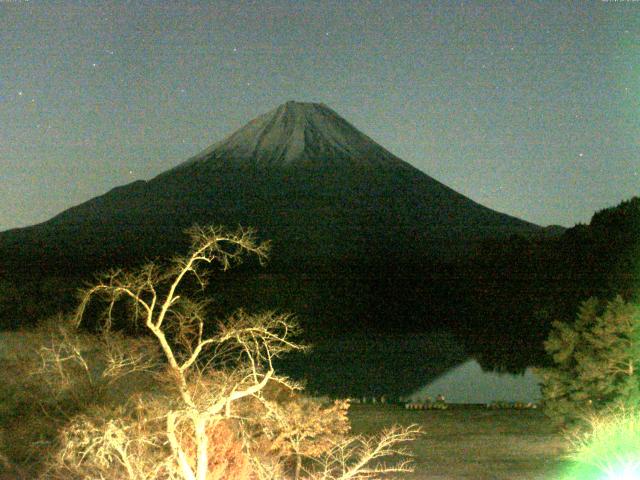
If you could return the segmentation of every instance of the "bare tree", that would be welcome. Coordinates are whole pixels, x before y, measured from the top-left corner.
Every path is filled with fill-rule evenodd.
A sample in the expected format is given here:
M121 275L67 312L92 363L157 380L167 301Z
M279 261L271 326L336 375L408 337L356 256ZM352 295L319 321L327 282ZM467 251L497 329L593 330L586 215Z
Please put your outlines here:
M392 474L412 472L414 468L410 458L410 454L403 444L414 440L422 433L420 428L414 424L406 427L395 426L385 429L377 436L370 438L359 436L347 438L333 446L333 448L316 460L315 468L307 471L306 480L359 480L387 478ZM391 463L386 463L390 458L396 460Z
M284 478L281 463L263 461L252 443L255 439L242 425L248 425L246 402L258 402L270 415L270 434L261 436L289 443L288 451L297 457L295 476L302 475L302 455L311 459L304 473L308 479L338 480L373 478L382 473L409 471L409 464L402 460L397 464L368 467L384 456L406 453L395 445L414 438L418 431L415 427L388 430L376 441L361 438L337 437L326 427L331 443L314 450L308 442L321 441L322 431L313 436L307 434L308 426L295 424L265 396L267 386L276 384L287 390L298 390L300 386L275 372L273 361L284 353L304 349L296 340L300 328L290 315L268 312L255 314L239 311L217 325L215 331L206 335L207 301L195 301L183 291L191 279L204 288L208 271L201 267L216 264L224 271L239 263L247 252L265 262L269 246L256 241L253 231L244 228L232 233L213 227L193 227L188 231L193 245L186 256L174 258L165 269L152 262L133 271L115 270L99 277L96 283L83 291L75 320L80 326L92 298L100 298L106 305L102 326L103 354L99 370L100 378L115 382L133 373L148 373L158 381L154 392L140 392L110 411L98 407L75 418L60 434L61 446L48 473L49 478L123 478L145 480L153 478L203 480L229 478L229 462L219 465L220 432L240 443L242 452L227 445L225 452L233 452L235 468L248 478ZM130 304L131 319L143 327L159 347L160 357L137 349L122 349L123 341L113 341L115 314L120 301ZM91 376L94 370L72 340L44 352L45 364L62 379L66 379L65 366L69 361ZM310 409L316 416L331 412L344 412L345 408ZM239 431L230 435L230 426Z

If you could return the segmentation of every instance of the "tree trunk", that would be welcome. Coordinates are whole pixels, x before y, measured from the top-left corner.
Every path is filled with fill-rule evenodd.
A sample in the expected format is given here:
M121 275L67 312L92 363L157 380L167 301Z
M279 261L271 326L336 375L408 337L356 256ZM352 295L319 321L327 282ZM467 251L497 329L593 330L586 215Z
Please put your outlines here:
M196 465L197 471L197 480L206 480L208 472L208 439L206 429L207 422L205 417L200 415L194 419L195 436L197 447L197 461Z
M300 478L301 466L302 462L302 458L300 454L297 454L296 457L296 461L295 476L295 480L297 480Z

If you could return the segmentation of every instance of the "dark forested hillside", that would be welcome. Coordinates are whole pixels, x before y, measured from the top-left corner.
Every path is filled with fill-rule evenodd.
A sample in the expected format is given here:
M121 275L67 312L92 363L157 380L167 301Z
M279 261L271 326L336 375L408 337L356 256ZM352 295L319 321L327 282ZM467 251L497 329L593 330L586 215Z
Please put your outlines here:
M576 225L557 237L545 238L527 238L516 235L502 241L485 243L473 260L470 297L472 316L464 335L469 349L476 354L485 367L519 370L530 364L545 360L542 342L546 337L552 320L573 321L580 302L594 296L603 299L610 299L619 294L628 299L638 296L640 283L640 198L636 197L617 206L596 212L588 225Z
M310 340L314 342L358 332L384 334L416 333L437 328L454 329L469 352L477 357L484 367L518 371L529 365L544 363L545 356L542 344L554 319L572 321L580 302L592 296L607 299L619 294L628 299L638 294L640 265L640 198L634 198L619 205L595 213L589 225L577 225L558 236L528 236L515 235L500 241L487 241L470 257L457 262L437 263L423 258L410 263L384 258L372 259L367 266L338 261L312 272L248 269L230 274L218 282L215 274L209 292L215 300L212 313L221 316L240 306L252 309L273 308L295 312L304 323ZM4 329L31 322L50 311L73 306L73 287L81 285L82 278L13 279L5 276L0 297L0 313Z

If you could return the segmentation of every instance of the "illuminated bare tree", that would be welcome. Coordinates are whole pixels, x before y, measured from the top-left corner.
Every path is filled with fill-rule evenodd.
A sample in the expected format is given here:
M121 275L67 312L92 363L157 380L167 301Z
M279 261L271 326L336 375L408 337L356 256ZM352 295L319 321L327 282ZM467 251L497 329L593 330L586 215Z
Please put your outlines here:
M102 276L96 284L85 291L77 316L78 322L82 320L88 302L95 296L101 296L108 304L104 327L107 332L112 327L112 314L117 302L125 298L133 303L136 320L141 321L159 343L168 367L167 374L174 384L180 397L179 408L170 409L166 415L166 435L183 478L203 480L208 476L208 433L215 424L232 415L232 404L245 397L258 394L271 379L286 383L286 379L276 377L272 361L284 351L299 349L289 338L298 331L294 322L289 316L270 313L252 316L240 312L219 325L218 331L208 338L204 337L206 303L193 301L179 291L186 276L192 276L203 288L206 284L207 274L200 265L217 263L224 271L240 262L244 253L254 253L262 262L266 257L268 247L267 243L257 244L252 231L242 229L230 234L218 228L193 227L189 232L193 246L187 256L175 258L169 268L162 270L153 262L131 273L117 270ZM205 350L211 350L208 360L217 366L216 388L210 389L212 379L205 379L198 362ZM196 449L194 463L188 456L178 437L180 428L185 428L184 423L189 423ZM229 374L222 374L230 363L234 364Z
M96 283L83 291L76 317L77 326L86 318L88 304L95 298L105 301L102 330L106 351L99 369L101 378L120 379L132 373L148 372L157 379L159 393L137 393L109 412L99 408L78 416L61 433L60 447L46 478L101 478L210 480L228 478L284 478L280 462L263 462L251 444L253 437L242 429L247 417L247 402L256 402L270 412L271 434L262 436L290 443L284 450L297 456L296 477L302 474L301 455L315 456L304 478L313 479L374 478L381 473L409 471L405 461L391 465L366 466L383 456L405 453L392 447L415 437L418 430L412 427L387 431L377 441L328 435L332 443L317 449L311 448L305 425L297 426L286 420L287 410L273 408L273 402L264 396L267 386L277 385L291 392L301 387L275 372L273 361L286 352L304 349L295 339L299 332L298 324L290 315L267 312L253 315L239 310L206 335L206 301L193 301L185 292L187 284L192 281L204 288L208 271L201 267L217 264L224 271L238 264L248 252L264 262L268 252L268 243L257 243L252 230L240 229L234 233L211 227L194 227L188 230L193 245L187 255L173 259L166 269L151 262L131 272L115 270L99 277ZM124 343L110 341L121 301L131 306L131 319L150 333L160 349L160 357L113 347ZM63 378L65 362L70 361L86 373L94 371L79 348L68 342L64 346L49 350L47 364ZM223 434L234 438L242 451L219 438ZM319 417L341 409L310 409ZM232 461L220 464L223 455L233 455ZM321 441L322 431L315 438Z

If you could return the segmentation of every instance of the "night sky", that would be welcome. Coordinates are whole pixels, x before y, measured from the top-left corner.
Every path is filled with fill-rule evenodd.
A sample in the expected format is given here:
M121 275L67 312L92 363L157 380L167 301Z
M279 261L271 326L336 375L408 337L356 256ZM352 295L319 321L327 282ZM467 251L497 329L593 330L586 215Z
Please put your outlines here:
M172 167L242 126L246 122L288 100L323 102L400 158L481 204L541 225L587 223L594 212L640 193L640 1L593 0L524 2L294 1L112 1L0 0L0 230L41 222L74 205L135 179L148 179Z

